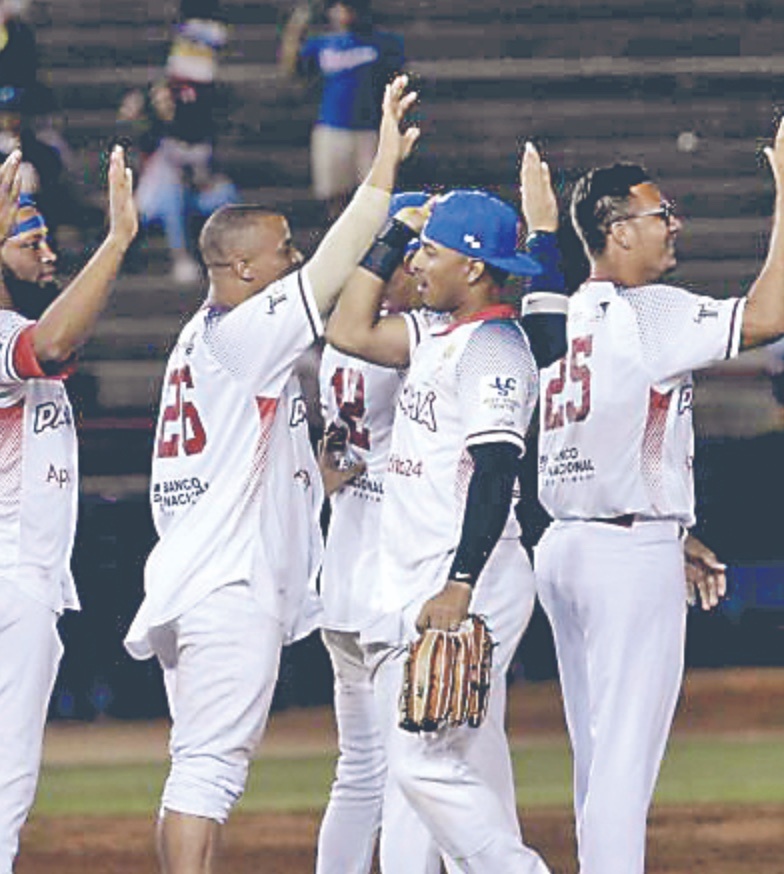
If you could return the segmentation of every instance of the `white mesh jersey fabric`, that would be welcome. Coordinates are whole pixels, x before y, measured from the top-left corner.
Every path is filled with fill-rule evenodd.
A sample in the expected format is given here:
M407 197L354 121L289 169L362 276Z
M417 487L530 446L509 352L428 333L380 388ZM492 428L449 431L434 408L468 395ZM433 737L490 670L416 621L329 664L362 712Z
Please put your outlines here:
M715 300L662 284L623 290L607 282L589 281L570 300L567 331L568 355L541 372L540 385L539 493L544 506L556 519L599 518L635 513L645 517L674 518L689 526L693 521L693 432L692 421L693 389L692 370L738 354L744 299Z
M305 402L293 371L295 361L323 329L311 293L301 271L287 277L227 312L204 306L184 328L168 362L164 380L152 468L151 497L153 516L160 539L149 558L145 570L146 598L126 640L133 655L149 656L147 631L176 617L211 591L232 581L247 580L267 613L282 622L289 633L294 627L309 579L314 577L321 558L321 540L318 519L323 494L321 480L309 440Z
M331 497L331 513L321 577L321 593L324 606L323 627L344 631L358 631L369 616L373 590L378 581L378 543L380 523L380 510L396 404L405 374L395 369L382 367L346 355L327 345L322 356L320 372L320 395L325 424L335 423L347 429L349 449L353 455L366 463L366 470Z
M435 327L422 336L412 358L410 370L398 402L382 508L380 613L392 612L434 592L445 582L446 567L459 539L468 484L473 468L467 447L484 442L510 442L523 452L524 436L537 399L536 370L525 335L515 320L493 318ZM516 536L520 530L511 512L504 536Z
M15 346L24 328L32 323L12 311L2 310L0 314L0 577L20 588L58 613L65 608L78 609L79 604L70 568L70 560L76 524L78 493L77 443L72 410L62 379L25 378L16 373L13 363Z

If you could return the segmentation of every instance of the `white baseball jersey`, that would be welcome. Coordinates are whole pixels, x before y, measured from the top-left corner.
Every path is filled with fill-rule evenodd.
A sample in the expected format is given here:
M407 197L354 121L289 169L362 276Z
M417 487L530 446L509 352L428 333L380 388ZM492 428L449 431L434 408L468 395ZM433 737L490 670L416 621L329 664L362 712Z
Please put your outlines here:
M131 654L141 659L152 655L147 636L150 629L174 619L213 590L233 581L248 580L264 609L284 625L288 640L312 629L302 624L322 552L319 516L323 495L321 479L309 440L305 402L292 371L297 358L324 330L305 273L298 270L228 312L206 305L186 324L170 357L164 380L152 467L151 498L154 520L160 539L149 558L145 570L146 597L125 641Z
M445 583L449 565L460 538L467 491L474 467L467 448L489 442L510 442L524 453L524 436L537 399L536 367L525 335L508 307L492 307L465 321L430 328L417 313L406 315L411 343L411 366L398 402L387 470L381 529L381 592L375 608L382 614L392 614L437 592ZM521 531L511 510L503 537L518 537Z
M324 605L323 625L327 628L346 631L358 631L369 615L372 589L378 582L378 544L381 502L396 404L404 376L401 371L372 364L342 353L330 346L325 346L320 371L320 393L324 420L327 425L334 423L348 429L348 445L352 454L366 463L366 470L330 498L331 514L321 577L321 594Z
M71 406L61 377L45 376L35 356L30 333L33 323L11 310L0 310L0 578L18 587L56 612L80 608L70 568L70 560L76 524L78 497L77 443Z
M633 513L645 517L675 519L688 526L694 523L692 402L694 389L691 371L738 354L744 298L717 300L663 284L621 289L606 281L588 281L572 297L569 302L566 356L541 372L540 384L539 493L542 504L555 519L605 518Z

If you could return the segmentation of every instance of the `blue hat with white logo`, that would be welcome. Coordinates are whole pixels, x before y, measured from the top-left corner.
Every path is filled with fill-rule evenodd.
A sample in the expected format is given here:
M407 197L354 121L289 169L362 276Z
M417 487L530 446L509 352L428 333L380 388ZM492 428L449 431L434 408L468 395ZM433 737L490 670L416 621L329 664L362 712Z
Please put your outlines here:
M518 276L538 275L542 270L538 262L526 255L517 251L518 217L516 210L509 204L486 191L457 189L449 192L437 198L422 233L422 239L439 244Z

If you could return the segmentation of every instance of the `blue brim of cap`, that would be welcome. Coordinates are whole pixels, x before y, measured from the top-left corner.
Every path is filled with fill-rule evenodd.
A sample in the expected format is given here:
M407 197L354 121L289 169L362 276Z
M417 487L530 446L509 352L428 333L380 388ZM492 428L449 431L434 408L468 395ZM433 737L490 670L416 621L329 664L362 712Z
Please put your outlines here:
M515 255L507 258L502 257L494 258L488 258L482 259L487 263L493 266L509 272L510 274L518 276L536 276L542 273L543 269L539 263L531 257L521 253Z

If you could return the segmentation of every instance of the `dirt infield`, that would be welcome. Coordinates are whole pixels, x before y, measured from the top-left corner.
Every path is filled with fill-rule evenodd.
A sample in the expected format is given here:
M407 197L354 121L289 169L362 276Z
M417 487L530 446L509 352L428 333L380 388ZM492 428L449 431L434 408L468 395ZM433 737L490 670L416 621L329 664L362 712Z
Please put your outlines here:
M751 874L784 874L784 807L765 805L675 807L667 805L653 810L649 835L649 874ZM82 874L93 871L103 874L152 874L157 870L152 849L152 817L90 818L33 816L25 831L16 874ZM784 670L739 670L722 672L695 672L688 675L676 721L676 733L754 733L779 735L784 728ZM319 813L307 814L236 814L227 828L220 871L244 874L305 874L312 871ZM161 723L147 726L114 724L103 726L54 725L48 734L46 759L51 763L149 760L165 756L166 728ZM521 810L527 841L542 851L554 874L573 874L575 869L571 811L564 808ZM273 717L262 755L279 755L296 748L322 749L335 743L328 709L288 710ZM513 687L510 699L510 726L513 734L548 736L564 732L556 685L550 684Z

